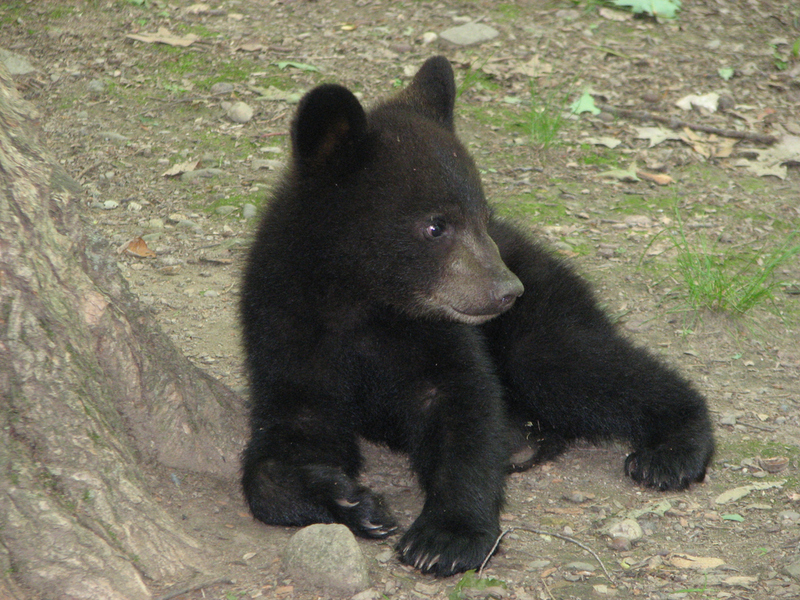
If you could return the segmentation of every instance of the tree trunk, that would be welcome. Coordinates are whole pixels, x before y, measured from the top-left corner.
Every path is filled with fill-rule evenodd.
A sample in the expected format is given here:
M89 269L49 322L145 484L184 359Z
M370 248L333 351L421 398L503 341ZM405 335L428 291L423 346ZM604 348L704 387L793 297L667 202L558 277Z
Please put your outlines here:
M202 570L203 549L159 505L145 484L145 475L166 467L204 472L216 477L234 477L245 430L244 407L231 391L189 363L158 328L138 302L117 270L113 250L84 224L80 188L46 151L36 109L20 98L6 69L0 62L0 439L0 597L139 599L151 597L145 581L163 582L187 577Z

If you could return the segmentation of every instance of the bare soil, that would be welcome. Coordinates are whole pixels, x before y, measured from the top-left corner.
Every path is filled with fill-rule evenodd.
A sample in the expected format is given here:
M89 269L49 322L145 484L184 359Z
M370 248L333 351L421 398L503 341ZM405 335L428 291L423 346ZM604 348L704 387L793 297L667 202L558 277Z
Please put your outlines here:
M540 529L572 537L594 550L613 577L608 580L594 557L572 542L518 529L506 536L485 574L506 582L506 598L800 598L800 425L799 260L781 266L774 300L741 315L687 310L685 286L672 267L677 256L669 233L679 210L689 239L707 239L729 252L781 245L800 226L800 169L790 165L784 178L757 175L735 163L768 146L743 139L726 158L719 136L683 129L684 140L669 140L651 147L635 131L654 122L605 114L569 118L556 143L544 148L524 131L531 76L551 106L590 88L609 104L722 128L773 134L800 133L800 66L789 49L800 36L800 7L784 1L686 1L678 20L616 19L592 2L532 1L503 4L444 0L432 2L227 0L195 12L190 1L9 1L0 6L0 45L32 59L37 71L17 77L19 89L41 109L52 152L85 189L86 216L119 250L118 261L131 286L186 355L245 396L236 309L243 256L256 222L244 212L267 197L288 151L288 126L297 95L324 80L350 85L368 105L403 84L428 55L443 53L454 62L459 82L468 81L458 101L458 129L484 172L485 190L500 212L522 221L572 260L596 285L608 309L632 337L681 369L708 395L720 447L707 480L684 493L661 494L637 488L622 475L625 447L577 447L554 463L510 477L504 526ZM166 508L189 523L196 537L219 557L196 582L152 582L155 595L189 585L180 598L326 598L329 594L307 589L281 572L280 550L293 532L252 522L234 480L213 482L191 473L155 472L151 484ZM389 542L360 541L369 562L375 599L445 598L460 579L433 580L397 563ZM371 446L365 482L384 493L404 526L411 523L422 501L403 458ZM470 19L493 26L500 36L477 46L456 47L439 40L423 45L423 33L441 31ZM632 163L673 178L667 186L602 177L601 172ZM673 102L689 94L715 92L727 98L725 112L680 111ZM603 528L628 515L637 518L645 536L629 545L610 541ZM178 37L193 33L199 38L186 48L139 41L125 36L155 32L162 26ZM232 122L225 103L244 101L256 112L247 124ZM731 488L773 483L722 505L717 497ZM188 162L210 177L164 176L171 166ZM123 249L141 235L154 256L138 256ZM623 142L614 150L602 149L590 139L607 136ZM736 70L729 81L717 74L725 66ZM217 94L217 82L233 84L230 90ZM531 71L534 58L546 75Z

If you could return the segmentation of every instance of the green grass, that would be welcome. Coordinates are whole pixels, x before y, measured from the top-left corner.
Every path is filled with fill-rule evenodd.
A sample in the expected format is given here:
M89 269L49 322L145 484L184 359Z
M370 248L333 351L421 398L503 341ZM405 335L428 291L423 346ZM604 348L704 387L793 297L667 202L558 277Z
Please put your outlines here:
M525 120L524 127L533 142L540 144L546 148L556 141L558 135L565 124L564 116L568 105L568 95L564 90L565 85L547 90L540 88L536 79L531 79L529 83L530 101L530 108L524 116Z
M775 276L775 271L800 253L800 245L797 234L792 234L782 243L771 248L766 246L760 248L738 247L721 251L719 244L711 243L705 236L698 236L697 241L688 239L679 213L676 209L676 225L669 231L678 254L676 261L676 269L686 288L688 303L694 310L703 309L740 315L759 305L767 303L772 304L774 300L773 292L781 283Z

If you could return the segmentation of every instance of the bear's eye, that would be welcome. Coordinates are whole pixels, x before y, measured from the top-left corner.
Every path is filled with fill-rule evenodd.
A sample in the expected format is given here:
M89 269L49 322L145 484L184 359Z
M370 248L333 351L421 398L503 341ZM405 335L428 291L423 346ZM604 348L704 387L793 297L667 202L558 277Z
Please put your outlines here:
M443 236L447 228L447 225L443 219L437 219L432 220L425 225L424 233L426 238L433 239Z

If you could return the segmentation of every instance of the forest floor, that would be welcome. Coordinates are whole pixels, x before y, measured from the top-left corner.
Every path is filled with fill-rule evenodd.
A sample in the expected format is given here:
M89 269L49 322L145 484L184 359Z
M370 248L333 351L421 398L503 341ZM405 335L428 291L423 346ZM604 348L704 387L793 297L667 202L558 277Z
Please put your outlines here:
M775 254L800 243L800 5L782 0L688 0L675 20L633 17L590 0L388 2L384 0L223 0L208 7L185 0L5 0L0 7L0 45L30 60L34 70L16 76L21 92L41 109L49 146L70 174L84 187L87 217L111 242L129 284L182 351L208 372L245 395L236 306L244 254L257 222L251 215L266 199L288 156L288 126L298 97L319 82L336 81L354 89L368 106L403 85L429 55L443 53L453 62L460 87L457 127L483 173L486 192L498 212L530 227L594 283L607 310L634 341L651 348L693 380L709 399L719 448L706 481L683 493L658 493L638 488L623 476L624 446L577 447L554 463L510 477L503 525L566 535L593 549L611 574L608 579L593 556L569 540L518 529L507 535L485 574L506 584L492 592L510 599L589 598L799 598L800 581L800 254L781 262L765 280L776 285L755 307L736 306L735 286L755 285ZM209 572L224 575L216 583L186 592L179 598L324 598L330 595L306 588L283 573L279 553L293 531L252 522L234 481L211 482L197 475L175 472L153 484L167 509L187 520L198 539L219 557ZM393 557L392 540L359 542L369 562L372 587L363 598L400 599L482 597L476 588L455 589L460 577L435 580L403 566ZM405 527L421 507L420 494L404 460L371 447L365 482L384 494ZM722 294L697 307L678 265L693 256L705 261ZM450 45L437 34L466 22L480 22L500 32L491 40L469 46ZM635 112L569 114L569 106L586 91L610 107L664 117L668 124ZM623 518L635 518L644 535L630 544L608 541L607 528ZM701 126L776 136L776 142L710 133ZM680 109L675 103L693 93L707 98L710 108ZM241 100L254 111L244 124L231 120L230 105ZM156 582L152 592L162 594L169 582ZM550 143L544 137L551 127L560 128Z

